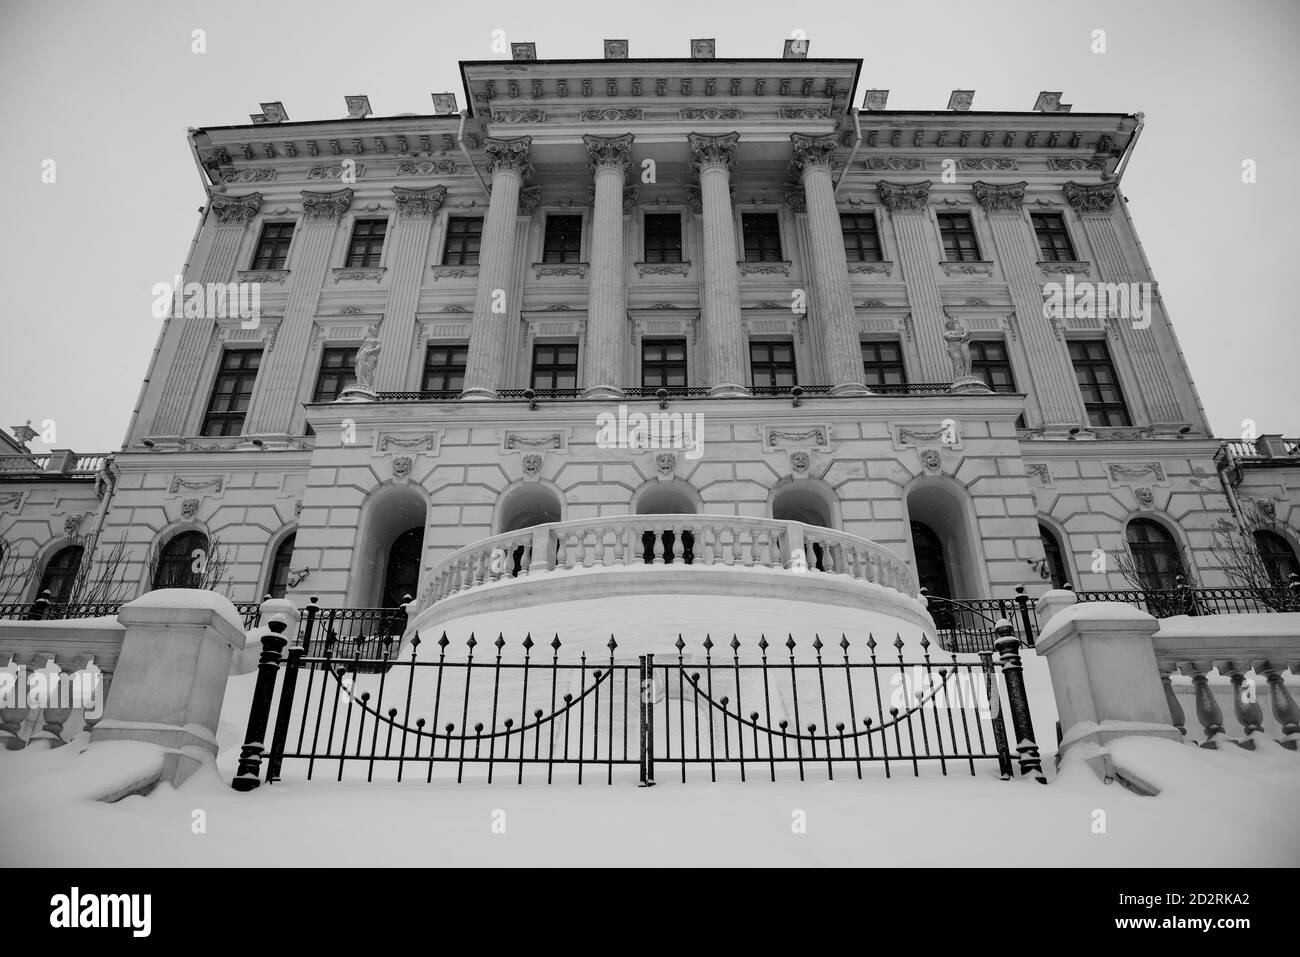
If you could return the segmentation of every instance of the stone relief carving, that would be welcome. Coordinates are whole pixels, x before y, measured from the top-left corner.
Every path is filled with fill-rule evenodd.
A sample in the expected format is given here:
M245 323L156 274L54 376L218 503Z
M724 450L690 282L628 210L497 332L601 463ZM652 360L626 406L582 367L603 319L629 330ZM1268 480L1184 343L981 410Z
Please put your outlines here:
M940 470L941 466L941 458L938 450L932 448L920 449L919 455L921 463L928 472L936 472Z
M200 504L200 500L196 498L187 498L182 501L181 506L181 517L186 520L192 519L197 512Z
M655 459L657 472L661 475L670 475L674 473L676 469L677 462L675 454L668 452L661 452L656 454Z
M454 174L457 170L457 166L453 161L445 159L441 160L431 160L418 161L403 161L398 164L396 172L397 176L431 176L437 174Z
M543 463L543 455L539 453L529 453L522 456L521 464L524 474L531 477L539 474Z
M1147 487L1139 487L1134 489L1134 493L1136 501L1139 507L1149 509L1155 506L1154 495L1151 489Z
M809 472L811 463L810 456L808 452L800 450L790 452L790 464L792 472L797 475L805 475Z
M881 181L877 187L883 204L892 212L919 212L926 210L931 181L917 184L895 184Z
M562 445L562 436L559 432L540 435L531 435L514 432L508 432L505 439L505 448L511 450L522 447L531 448L543 448L560 449Z
M394 457L392 464L392 474L394 479L403 481L409 478L413 465L413 458L406 456Z

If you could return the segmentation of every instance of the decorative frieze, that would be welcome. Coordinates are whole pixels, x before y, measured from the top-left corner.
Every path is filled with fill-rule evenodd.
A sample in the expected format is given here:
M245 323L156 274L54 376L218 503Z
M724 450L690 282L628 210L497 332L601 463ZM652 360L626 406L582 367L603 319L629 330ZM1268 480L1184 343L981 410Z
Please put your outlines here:
M869 171L917 171L925 169L925 165L922 159L914 157L892 157L872 156L863 160L863 167Z
M785 262L738 262L737 266L742 276L759 275L774 275L789 276L792 263L787 261Z
M894 266L893 261L869 261L867 262L848 262L847 267L849 274L880 274L887 275L891 274Z
M432 265L431 272L435 281L443 279L467 279L476 278L479 274L479 266L475 264L466 266L454 266Z
M169 486L169 494L177 494L183 489L194 491L211 490L213 494L219 494L223 491L223 477L215 477L206 479L192 480L181 478L180 476L174 475Z
M567 277L586 278L588 271L589 263L535 263L533 266L534 276L539 279L544 278Z
M992 276L993 263L989 261L964 262L956 261L945 261L940 264L947 276L961 275L979 275Z
M683 120L737 120L745 118L743 110L736 108L707 107L705 108L683 108L679 110L679 118Z
M1062 158L1054 157L1047 159L1047 169L1055 171L1103 171L1105 167L1105 162L1099 159L1091 158Z
M777 427L773 426L764 426L763 444L766 449L829 448L830 428L826 425L815 425L806 427L796 426Z
M1131 464L1112 463L1108 465L1108 473L1112 484L1130 484L1140 481L1150 480L1160 484L1166 481L1165 473L1162 465L1157 462Z
M1091 271L1091 263L1086 261L1041 261L1036 264L1045 275L1067 274L1080 275L1089 275Z
M345 174L349 177L348 182L353 177L359 178L364 174L365 166L351 162L336 165L322 166L316 166L309 169L306 179L311 180L343 180Z
M513 125L523 123L545 123L545 114L543 110L535 109L526 109L491 111L491 121Z
M222 170L217 173L216 179L217 185L226 185L274 181L276 171L271 168L244 168Z
M635 264L639 277L666 275L673 275L686 276L690 274L691 262L661 263L643 263L639 262Z
M822 120L830 118L831 114L829 108L807 107L784 107L777 110L778 119L787 119Z
M530 432L513 430L506 430L503 436L502 451L509 451L528 452L543 449L563 451L567 449L567 433L560 431L543 432L539 431Z
M332 269L332 273L335 284L346 281L353 282L363 281L368 282L378 282L382 280L386 272L386 267L337 267Z
M450 159L430 159L419 161L409 160L399 162L396 171L397 176L430 176L442 174L455 174L458 166Z
M441 433L437 430L421 433L406 433L376 432L374 451L380 454L398 451L421 452L437 455L440 443Z
M291 273L286 269L273 270L269 269L258 269L256 270L241 270L236 273L237 280L242 283L273 284L283 284Z
M965 171L989 171L993 172L1006 171L1013 171L1017 169L1017 164L1014 158L1008 157L963 157L958 159L957 164L958 168Z

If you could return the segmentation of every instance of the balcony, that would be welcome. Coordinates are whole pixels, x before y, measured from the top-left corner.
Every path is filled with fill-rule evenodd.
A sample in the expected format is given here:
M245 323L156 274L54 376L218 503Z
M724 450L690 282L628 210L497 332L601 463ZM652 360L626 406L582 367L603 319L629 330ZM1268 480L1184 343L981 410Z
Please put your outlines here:
M497 392L495 399L499 401L542 400L585 401L608 402L608 397L586 397L584 389L541 389L537 390L503 389ZM934 396L953 397L950 383L905 383L870 386L868 398L875 396ZM377 402L455 401L460 399L460 391L392 391L377 393ZM862 395L832 395L830 385L799 386L798 395L807 398L862 399ZM711 388L703 387L676 387L663 390L667 399L700 398L710 397ZM781 398L789 400L795 396L790 387L755 387L750 391L753 398ZM655 388L629 386L622 389L622 399L656 399L660 390Z
M406 636L417 630L424 640L517 630L539 636L563 631L566 644L585 637L594 650L616 632L621 649L641 643L662 649L680 634L699 637L765 632L770 639L792 631L820 630L824 643L838 642L842 632L862 636L869 632L892 641L897 633L935 632L933 622L925 611L910 567L888 548L852 534L793 521L718 515L646 514L589 519L540 525L483 539L444 558L429 571Z
M43 454L0 454L0 476L7 478L20 478L29 479L36 475L91 478L104 467L110 453L78 454L69 450L56 450Z

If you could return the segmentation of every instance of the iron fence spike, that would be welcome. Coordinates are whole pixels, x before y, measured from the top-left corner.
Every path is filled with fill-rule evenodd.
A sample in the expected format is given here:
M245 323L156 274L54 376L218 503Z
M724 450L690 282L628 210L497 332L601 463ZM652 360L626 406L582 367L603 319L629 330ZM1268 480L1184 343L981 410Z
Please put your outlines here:
M839 646L846 651L849 648L850 644L846 636L842 633L841 641L839 642Z
M498 638L494 643L494 646L498 649L498 653L504 647L505 643L503 636L500 632Z
M444 632L441 637L437 643L440 649L446 650L445 649L449 643L449 640L445 632Z
M561 643L558 637L558 634L556 634L551 643L551 647L557 650L561 647Z
M792 650L794 649L796 645L791 633L791 635L789 635L786 643L786 647Z
M813 647L819 654L823 644L819 636L820 635L816 635L813 643Z
M526 649L531 649L534 645L530 632L526 637L523 642L523 647Z
M675 647L678 649L679 653L684 649L685 643L681 635L679 634L675 643Z
M421 640L418 634L413 637L411 641L411 645L412 649L418 648L421 643Z
M896 639L893 644L895 648L901 651L904 645L900 635L896 635Z
M618 646L614 636L611 633L610 639L607 646L612 653Z
M769 645L765 635L761 635L758 645L761 650L765 652Z
M737 637L733 634L732 642L731 640L730 646L734 651L738 649L740 645Z
M706 633L706 637L703 642L703 646L707 651L713 647L713 643L710 636Z

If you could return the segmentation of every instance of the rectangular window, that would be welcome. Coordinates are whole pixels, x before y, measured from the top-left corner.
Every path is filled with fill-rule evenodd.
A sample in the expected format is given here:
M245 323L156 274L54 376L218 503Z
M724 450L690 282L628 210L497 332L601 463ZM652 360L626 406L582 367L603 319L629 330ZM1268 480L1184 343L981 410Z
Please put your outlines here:
M983 380L993 392L1010 393L1017 392L1015 378L1005 344L1002 340L973 340L969 343L972 375Z
M755 341L750 343L750 357L752 381L755 388L789 388L797 384L796 366L793 345L788 341Z
M262 353L260 349L228 349L222 355L211 397L204 419L201 432L202 436L229 436L241 434L256 379Z
M1063 215L1058 213L1031 213L1031 220L1039 244L1042 261L1056 261L1072 262L1076 260L1076 255L1068 234Z
M468 346L463 343L429 345L424 365L421 389L426 392L461 392L464 387L464 380L467 363Z
M578 344L574 343L548 343L534 345L532 376L532 389L537 390L568 389L577 389Z
M1068 343L1070 356L1091 426L1128 426L1132 424L1105 340L1073 340Z
M981 257L970 215L965 213L938 213L936 216L944 249L946 261L980 261Z
M581 247L582 217L569 215L547 215L545 228L543 258L543 263L581 263Z
M387 219L359 219L355 221L345 264L348 267L376 267L380 265L386 233Z
M686 352L686 343L684 339L651 339L642 341L642 388L682 388L686 386L687 369Z
M882 250L878 233L876 219L873 214L840 214L840 221L847 262L879 262L883 260Z
M646 214L644 218L644 261L648 263L682 263L682 238L681 215L675 214Z
M865 383L868 387L905 384L907 380L901 347L898 342L884 341L869 341L862 343L862 349Z
M346 387L355 383L355 347L324 348L312 399L313 402L333 402Z
M479 261L483 224L483 217L449 217L447 225L447 235L442 264L459 266L468 265L477 265Z
M778 214L772 213L744 213L742 217L742 230L746 262L783 262Z
M251 269L286 269L287 257L294 230L294 224L290 222L265 223L257 244Z

